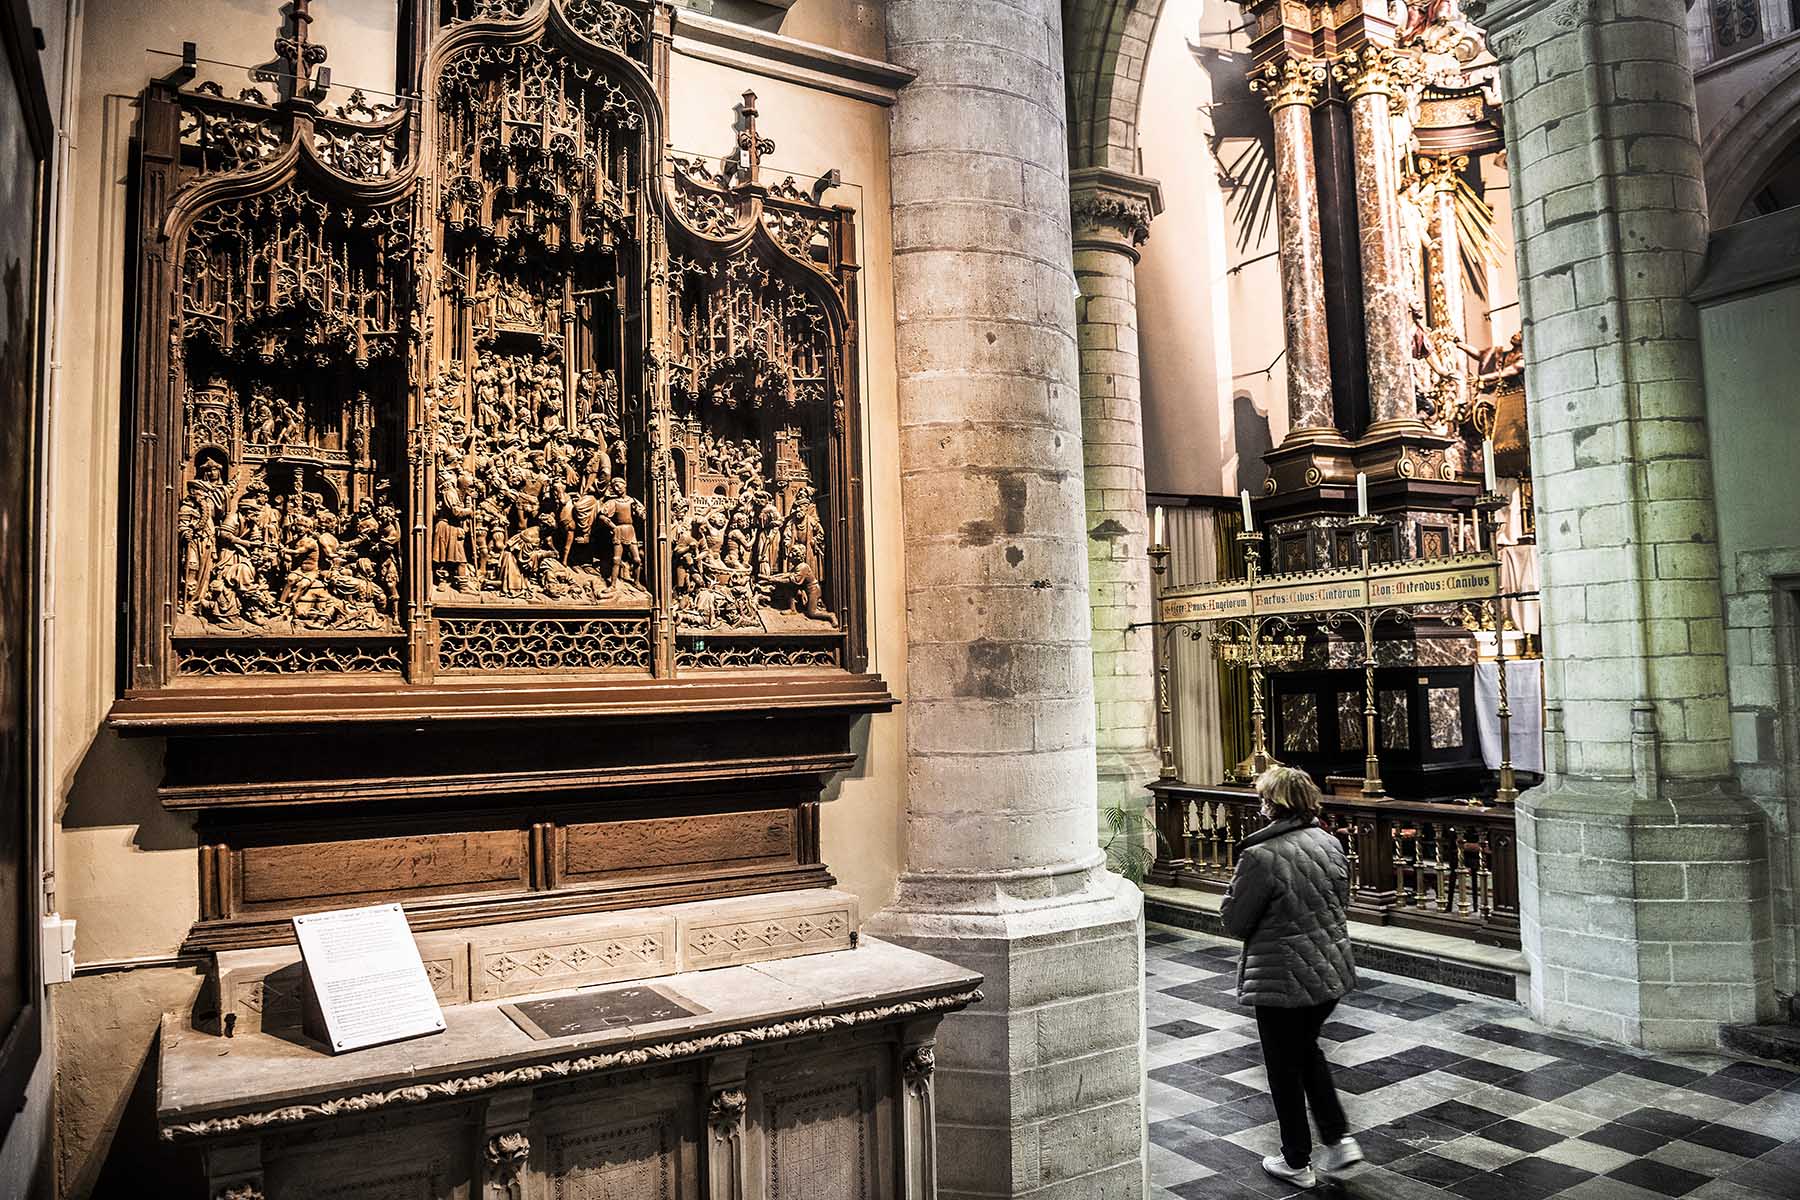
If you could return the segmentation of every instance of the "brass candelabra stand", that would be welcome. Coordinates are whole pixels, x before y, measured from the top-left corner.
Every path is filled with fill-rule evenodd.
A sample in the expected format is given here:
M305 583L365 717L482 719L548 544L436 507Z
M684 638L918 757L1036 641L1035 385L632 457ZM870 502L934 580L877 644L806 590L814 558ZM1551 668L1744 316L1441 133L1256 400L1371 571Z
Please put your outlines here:
M1172 748L1172 709L1169 692L1170 666L1168 646L1166 637L1156 639L1158 708L1157 713L1158 728L1157 732L1160 761L1159 778L1166 780L1176 779L1178 775ZM1153 542L1147 548L1154 574L1159 581L1166 573L1171 550L1167 543Z
M1501 755L1495 799L1498 804L1513 804L1518 795L1511 753L1509 687L1505 641L1504 585L1500 570L1495 570L1495 593L1491 603L1494 630L1497 679L1497 714L1499 725ZM1485 492L1475 501L1475 506L1483 515L1488 537L1487 543L1497 563L1500 557L1497 536L1501 511L1508 506L1508 499L1496 492Z
M1406 609L1391 607L1377 610L1334 612L1326 620L1332 627L1347 623L1359 630L1362 640L1362 665L1364 673L1364 714L1365 771L1361 790L1365 797L1374 798L1385 794L1380 774L1377 734L1378 719L1376 681L1375 629L1383 619L1407 617ZM1363 575L1367 577L1370 571L1373 532L1385 523L1378 517L1363 515L1349 519L1349 524L1359 553Z
M1208 639L1221 663L1249 671L1251 698L1252 745L1250 754L1227 773L1234 781L1247 782L1280 762L1267 751L1264 694L1265 673L1292 665L1304 658L1305 639L1293 634L1276 635L1272 631L1290 628L1285 618L1276 616L1223 619ZM1247 582L1254 589L1260 576L1260 553L1264 537L1260 532L1250 531L1236 535L1244 549Z

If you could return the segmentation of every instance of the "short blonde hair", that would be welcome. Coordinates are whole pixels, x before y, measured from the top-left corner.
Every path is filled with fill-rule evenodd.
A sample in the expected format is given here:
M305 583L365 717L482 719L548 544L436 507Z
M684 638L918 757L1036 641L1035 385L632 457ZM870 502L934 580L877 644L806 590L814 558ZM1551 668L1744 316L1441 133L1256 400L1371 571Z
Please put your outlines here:
M1321 813L1323 799L1320 790L1307 773L1295 768L1276 766L1269 769L1257 777L1255 785L1259 797L1270 811L1279 815L1300 815L1316 817Z

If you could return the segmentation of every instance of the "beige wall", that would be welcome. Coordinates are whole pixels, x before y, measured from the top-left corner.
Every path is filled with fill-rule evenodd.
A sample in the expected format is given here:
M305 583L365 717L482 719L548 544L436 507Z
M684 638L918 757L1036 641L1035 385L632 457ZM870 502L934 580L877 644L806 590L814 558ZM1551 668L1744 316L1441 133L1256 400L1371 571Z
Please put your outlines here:
M1193 0L1166 0L1146 64L1138 130L1143 173L1161 181L1166 209L1154 222L1137 276L1147 489L1154 494L1235 494L1238 463L1232 397L1248 392L1258 413L1268 418L1273 442L1278 444L1287 431L1285 360L1262 374L1283 347L1279 274L1274 257L1251 262L1277 248L1273 222L1268 237L1241 249L1218 179L1220 167L1209 150L1211 83L1189 48L1189 41L1224 46L1227 29L1242 19L1237 6ZM1229 162L1243 143L1227 142L1220 153Z
M268 60L276 29L266 0L90 0L86 15L70 216L63 394L51 464L53 622L49 652L55 685L50 770L62 820L56 843L57 907L79 922L78 962L90 965L173 955L197 913L197 857L190 823L162 811L153 791L160 772L161 743L120 739L103 728L115 686L124 237L133 99L148 79L174 62L145 52L197 39L201 57L249 64ZM670 137L678 147L722 155L733 146L734 107L746 86L758 91L763 128L778 143L767 169L811 176L837 167L846 183L828 198L859 209L862 252L861 372L868 427L866 457L874 665L900 695L905 665L903 582L896 565L901 559L885 108L685 57L673 58ZM88 974L58 991L57 1003L59 1159L67 1195L91 1191L122 1119L133 1159L148 1151L130 1097L141 1108L154 1031L162 1010L190 1003L199 983L191 967ZM870 912L887 902L897 873L904 794L903 721L893 714L865 721L857 734L864 753L856 768L833 787L822 825L825 859ZM328 47L339 101L350 87L393 91L394 21L389 5L319 5L313 36ZM882 49L879 7L840 0L798 0L787 23L854 53L877 56ZM236 91L243 77L215 68L210 71Z

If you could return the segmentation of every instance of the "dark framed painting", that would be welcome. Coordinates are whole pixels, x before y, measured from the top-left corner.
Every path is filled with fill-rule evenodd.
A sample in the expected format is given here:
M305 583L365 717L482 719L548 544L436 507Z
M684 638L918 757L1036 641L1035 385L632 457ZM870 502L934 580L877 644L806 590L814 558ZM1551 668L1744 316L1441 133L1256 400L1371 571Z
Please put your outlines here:
M38 884L37 771L38 725L39 531L41 386L44 351L47 182L52 130L36 41L25 0L0 0L0 215L0 404L0 1111L9 1120L19 1108L40 1050L42 1013L35 894Z

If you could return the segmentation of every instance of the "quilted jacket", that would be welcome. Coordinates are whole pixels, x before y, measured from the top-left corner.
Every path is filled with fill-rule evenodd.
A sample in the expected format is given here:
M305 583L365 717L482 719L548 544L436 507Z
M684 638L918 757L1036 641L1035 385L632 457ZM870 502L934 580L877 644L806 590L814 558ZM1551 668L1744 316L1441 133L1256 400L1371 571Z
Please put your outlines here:
M1234 878L1220 911L1225 932L1245 942L1239 965L1238 1002L1250 1006L1307 1007L1337 999L1355 987L1355 973L1347 930L1348 864L1339 841L1310 818L1292 817L1275 821L1242 840Z

